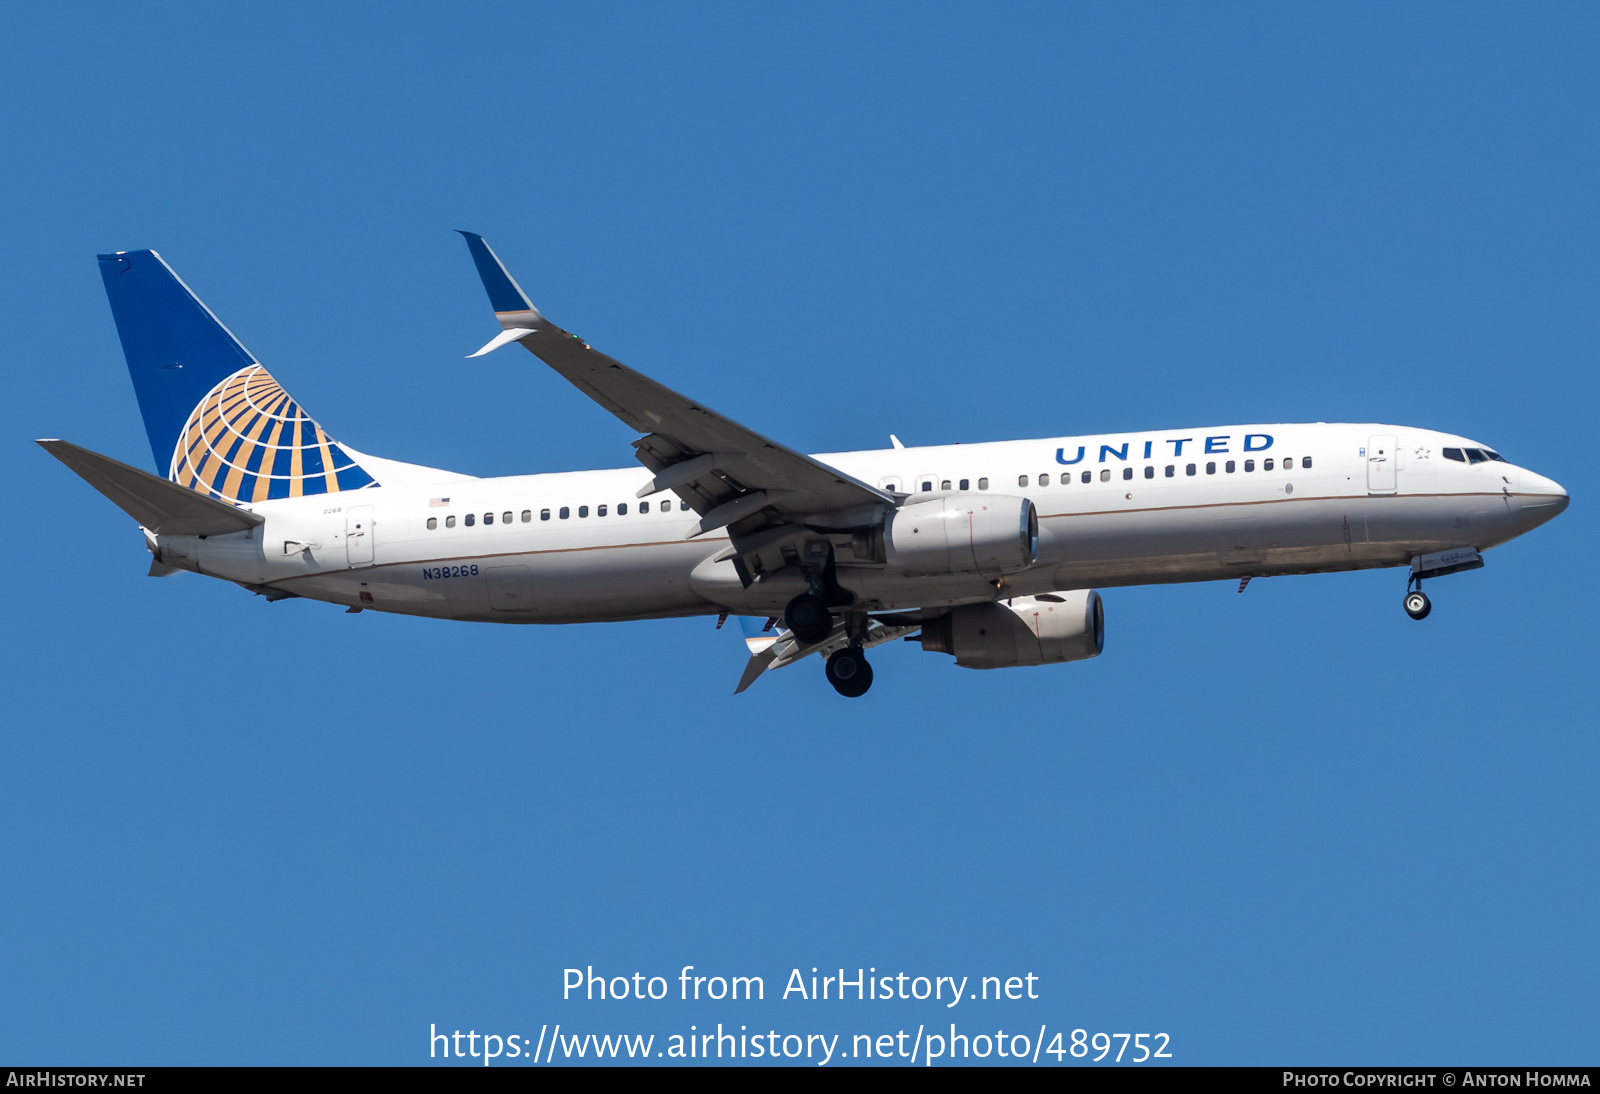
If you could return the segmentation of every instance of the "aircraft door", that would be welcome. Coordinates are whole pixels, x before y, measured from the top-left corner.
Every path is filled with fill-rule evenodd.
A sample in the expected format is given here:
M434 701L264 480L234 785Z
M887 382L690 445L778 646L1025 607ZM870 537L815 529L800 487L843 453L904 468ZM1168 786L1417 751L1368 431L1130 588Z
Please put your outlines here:
M1368 487L1369 495L1394 495L1397 491L1397 475L1398 461L1397 438L1393 436L1371 436L1366 450Z
M346 545L348 565L352 568L372 565L374 560L374 506L362 505L347 507Z

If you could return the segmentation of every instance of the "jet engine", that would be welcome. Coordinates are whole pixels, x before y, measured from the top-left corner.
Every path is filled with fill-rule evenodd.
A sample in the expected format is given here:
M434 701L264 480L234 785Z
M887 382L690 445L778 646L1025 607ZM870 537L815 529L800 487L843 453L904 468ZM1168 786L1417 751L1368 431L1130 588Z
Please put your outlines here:
M1000 495L957 493L927 501L904 505L889 514L883 528L884 559L891 567L918 574L974 573L998 576L1026 570L1035 561L1039 521L1033 504L1029 499Z
M1013 599L1003 602L961 606L939 618L924 624L920 640L924 650L955 655L957 666L978 669L1028 666L1084 660L1100 655L1104 642L1104 616L1101 597L1091 589Z

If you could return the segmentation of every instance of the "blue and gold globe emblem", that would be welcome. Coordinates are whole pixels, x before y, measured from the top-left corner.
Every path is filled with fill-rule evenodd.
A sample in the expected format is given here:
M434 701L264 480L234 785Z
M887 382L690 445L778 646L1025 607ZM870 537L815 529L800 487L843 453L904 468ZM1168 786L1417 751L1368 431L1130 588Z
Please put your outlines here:
M353 490L378 485L298 405L264 368L253 364L223 379L203 398L186 423L173 456L169 477L178 484L234 504Z

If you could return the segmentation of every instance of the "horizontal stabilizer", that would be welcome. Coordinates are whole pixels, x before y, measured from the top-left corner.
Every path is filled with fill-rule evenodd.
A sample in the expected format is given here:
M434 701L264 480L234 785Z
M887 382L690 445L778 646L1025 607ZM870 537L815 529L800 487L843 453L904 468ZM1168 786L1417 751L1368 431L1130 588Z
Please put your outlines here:
M59 439L42 439L36 442L148 530L159 535L221 535L243 531L264 523L262 516L229 505L111 458Z

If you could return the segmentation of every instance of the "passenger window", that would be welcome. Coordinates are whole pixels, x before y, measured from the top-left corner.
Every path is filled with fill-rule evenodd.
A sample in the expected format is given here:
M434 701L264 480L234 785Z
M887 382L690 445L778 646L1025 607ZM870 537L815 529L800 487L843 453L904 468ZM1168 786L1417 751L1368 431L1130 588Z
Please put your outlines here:
M597 517L606 517L608 510L608 505L598 505L596 512Z
M1087 470L1086 470L1081 473L1081 482L1088 485L1092 480L1092 472Z
M1461 462L1466 462L1462 449L1447 447L1442 449L1442 454L1446 459Z
M483 523L486 525L492 525L495 519L494 515L491 511L490 513L485 513L483 517Z
M628 503L620 503L617 507L617 515L626 515L628 511Z
M983 477L978 480L978 488L981 492L987 490L989 486L989 480L985 477Z
M1019 487L1024 487L1028 486L1029 480L1026 474L1018 476L1018 483Z
M1253 459L1244 461L1244 470L1246 473L1255 471L1255 462Z
M1123 469L1122 479L1126 480L1130 480L1134 477L1132 468L1128 467Z
M1214 475L1216 472L1216 463L1213 461L1207 461L1205 470L1208 475Z
M1045 487L1049 485L1049 475L1046 473L1041 473L1038 477L1037 482L1039 487Z
M893 483L889 483L884 486L885 491L892 494L897 492L897 486ZM649 510L640 510L644 512Z
M570 507L561 507L559 510L559 518L565 520L570 518Z
M1312 459L1309 457L1303 457L1301 460L1301 467L1304 469L1310 469L1312 466Z
M589 506L580 506L578 509L578 518L587 518L589 515Z
M1103 469L1100 473L1100 481L1105 482L1110 481L1111 473L1109 469Z
M1060 476L1060 481L1061 485L1069 485L1072 481L1072 476L1070 472L1063 472Z
M670 499L661 500L659 508L661 512L670 512L672 509L672 503Z
M540 517L541 521L547 521L551 519L551 510L545 508L540 511Z
M921 485L921 490L924 492L931 492L933 488L933 484L932 480L924 480Z
M1155 476L1155 469L1153 465L1147 465L1144 470L1144 477L1147 479L1153 479Z
M942 480L940 489L946 491L950 490L952 485L950 480Z
M1196 464L1192 463L1186 464L1186 476L1194 476L1196 473Z
M1272 471L1274 468L1274 460L1271 458L1266 458L1263 462L1263 471Z
M474 514L469 513L464 515L464 525L468 527L474 526L475 522L475 518Z
M513 513L509 511L502 513L502 523L509 524L513 522Z
M1164 476L1170 478L1175 476L1175 465L1166 465L1165 467Z
M1291 456L1283 459L1282 467L1286 470L1294 469L1294 460Z
M1236 461L1230 460L1225 462L1225 473L1235 473L1236 469Z
M648 514L650 510L650 502L646 501L639 502L639 512L642 514Z
M1480 449L1473 448L1467 448L1463 450L1468 458L1468 462L1474 464L1482 462L1487 462L1487 458Z
M531 522L532 516L532 510L524 510L521 514L521 522L526 523Z
M446 517L445 525L446 529L455 527L456 523L456 517L452 515Z
M959 480L959 489L964 492L969 490L969 484L970 480L966 479Z
M436 516L427 518L426 526L428 530L436 530L438 524Z

